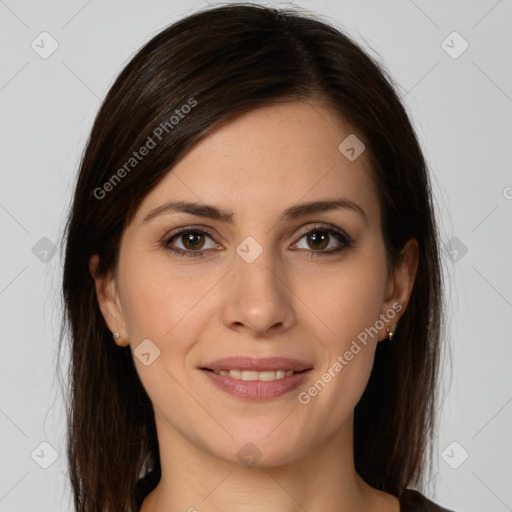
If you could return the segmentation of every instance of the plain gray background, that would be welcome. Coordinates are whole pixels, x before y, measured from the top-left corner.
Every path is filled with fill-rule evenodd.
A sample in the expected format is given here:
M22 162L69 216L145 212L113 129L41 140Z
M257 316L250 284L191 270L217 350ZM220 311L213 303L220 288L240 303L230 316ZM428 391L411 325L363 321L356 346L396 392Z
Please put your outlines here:
M443 404L436 456L437 478L428 492L431 499L458 512L498 512L512 510L511 432L512 420L512 282L511 263L512 163L512 0L456 1L395 0L391 1L321 0L294 3L327 17L380 59L398 83L429 162L441 226L448 304L450 352L442 368L446 398ZM1 354L0 361L0 511L24 511L55 512L72 510L65 453L65 416L55 368L60 316L59 295L61 256L58 248L51 254L52 243L58 246L78 163L98 108L117 74L144 42L175 20L207 4L203 1L26 1L0 0L0 171L1 175L0 206L1 252L0 269ZM53 44L59 47L48 57ZM295 4L272 2L285 7Z

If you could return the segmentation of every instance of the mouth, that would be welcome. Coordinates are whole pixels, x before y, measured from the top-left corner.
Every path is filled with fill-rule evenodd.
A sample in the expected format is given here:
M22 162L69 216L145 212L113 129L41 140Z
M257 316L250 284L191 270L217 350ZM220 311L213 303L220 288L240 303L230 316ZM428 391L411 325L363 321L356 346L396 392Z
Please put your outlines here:
M289 377L293 375L307 372L310 369L305 369L300 371L296 371L289 369L268 370L260 371L236 369L226 369L216 370L208 368L201 368L202 370L206 370L214 373L218 375L228 376L234 380L249 381L261 381L268 382L276 380L284 379L285 377Z
M308 362L285 357L278 357L256 358L245 356L233 356L223 358L203 364L200 369L216 371L227 371L254 372L263 373L272 371L276 372L281 371L288 372L286 371L300 372L304 370L312 369L313 365Z
M308 376L313 370L313 365L309 362L283 357L256 358L242 355L222 358L205 364L198 368L209 380L216 387L238 399L254 401L275 399L289 393L308 380Z
M200 370L215 387L237 399L247 401L266 401L276 399L291 392L301 385L306 383L309 375L313 369L311 368L298 371L290 370L268 370L258 371L234 369L217 370L206 368L200 368Z

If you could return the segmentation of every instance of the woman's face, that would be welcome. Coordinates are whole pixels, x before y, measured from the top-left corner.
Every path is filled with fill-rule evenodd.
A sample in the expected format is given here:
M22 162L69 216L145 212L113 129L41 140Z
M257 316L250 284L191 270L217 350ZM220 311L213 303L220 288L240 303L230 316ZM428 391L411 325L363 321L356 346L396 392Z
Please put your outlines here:
M413 279L412 267L388 276L377 195L370 174L368 154L355 145L352 138L339 147L354 131L318 103L297 102L257 109L214 130L181 160L143 201L122 237L117 278L97 278L100 305L110 328L121 333L119 344L130 343L139 377L153 404L160 438L189 445L225 460L246 463L284 464L307 454L335 436L347 436L351 430L353 410L365 389L372 367L377 340L386 338L386 327L393 329L408 299ZM213 364L216 360L233 357L253 359L252 373L242 360ZM211 368L235 370L227 375L212 373ZM287 358L294 361L264 362L261 358ZM172 208L172 204L194 203L194 208ZM297 372L290 376L288 370L295 365Z

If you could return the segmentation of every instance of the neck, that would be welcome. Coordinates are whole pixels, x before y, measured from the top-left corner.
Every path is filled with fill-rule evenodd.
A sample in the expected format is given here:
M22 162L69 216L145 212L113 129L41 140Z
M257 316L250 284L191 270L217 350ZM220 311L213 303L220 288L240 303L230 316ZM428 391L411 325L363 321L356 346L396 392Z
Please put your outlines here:
M162 474L159 484L144 500L141 512L185 511L192 512L219 512L227 510L242 512L298 512L318 510L335 510L341 512L399 510L396 498L370 487L355 471L353 457L353 417L336 433L319 444L314 450L310 450L297 458L295 454L290 454L287 461L282 457L266 457L267 462L244 465L236 456L231 460L226 460L188 441L156 415Z

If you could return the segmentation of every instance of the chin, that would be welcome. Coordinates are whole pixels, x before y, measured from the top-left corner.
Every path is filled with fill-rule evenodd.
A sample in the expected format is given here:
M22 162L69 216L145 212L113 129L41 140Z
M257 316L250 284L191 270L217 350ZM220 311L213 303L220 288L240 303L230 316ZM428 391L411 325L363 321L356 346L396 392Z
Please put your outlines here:
M285 439L274 438L270 439L265 437L269 434L264 434L260 438L254 437L249 438L245 436L229 444L236 447L235 451L227 454L227 461L249 468L256 467L264 468L267 467L279 467L296 461L300 455L297 448L300 446L304 449L304 444L291 442L289 436Z

